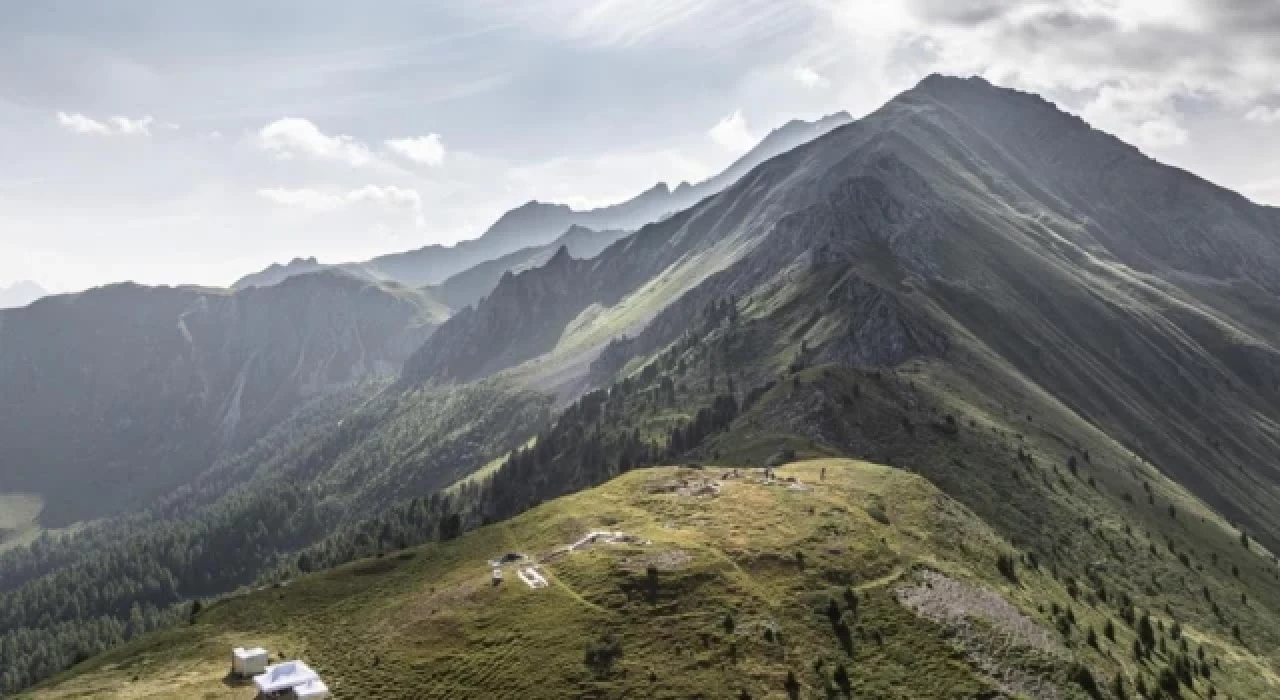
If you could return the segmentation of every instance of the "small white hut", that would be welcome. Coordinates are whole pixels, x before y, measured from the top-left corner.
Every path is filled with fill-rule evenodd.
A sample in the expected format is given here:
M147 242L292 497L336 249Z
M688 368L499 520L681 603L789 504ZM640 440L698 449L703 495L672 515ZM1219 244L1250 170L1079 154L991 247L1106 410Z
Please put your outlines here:
M296 693L299 687L304 687L313 682L320 682L319 688L323 688L325 695L315 696L307 696L311 699L327 697L327 689L320 680L319 675L302 661L289 661L266 667L264 673L254 677L254 682L261 696L268 697L287 697L292 693L294 697L298 697Z
M241 677L246 677L259 674L264 672L268 663L268 654L266 650L258 647L252 648L245 648L235 647L232 653L232 674Z

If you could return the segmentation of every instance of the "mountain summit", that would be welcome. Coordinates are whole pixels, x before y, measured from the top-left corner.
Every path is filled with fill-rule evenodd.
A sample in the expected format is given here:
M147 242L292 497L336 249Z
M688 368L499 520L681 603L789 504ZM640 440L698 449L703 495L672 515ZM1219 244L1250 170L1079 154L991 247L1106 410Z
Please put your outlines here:
M792 286L822 277L813 270L842 269L847 304L815 308L825 334L806 343L812 356L874 365L895 364L912 357L945 354L947 335L988 349L1091 421L1108 424L1115 438L1157 460L1216 506L1280 538L1280 515L1253 502L1259 488L1280 501L1280 481L1264 475L1275 451L1272 436L1249 425L1280 423L1280 315L1280 213L1177 169L1166 166L1034 95L993 86L983 80L932 76L859 122L836 130L755 167L731 186L692 208L617 242L573 275L535 269L505 280L475 312L448 320L410 360L406 372L415 377L470 379L510 367L536 385L574 392L603 348L621 335L634 336L632 353L651 352L673 341L701 306L729 293L740 298L768 297L784 274ZM518 314L538 335L507 334L487 320ZM526 288L562 291L504 310Z
M34 281L23 280L6 287L0 285L0 309L23 307L48 294L46 290Z

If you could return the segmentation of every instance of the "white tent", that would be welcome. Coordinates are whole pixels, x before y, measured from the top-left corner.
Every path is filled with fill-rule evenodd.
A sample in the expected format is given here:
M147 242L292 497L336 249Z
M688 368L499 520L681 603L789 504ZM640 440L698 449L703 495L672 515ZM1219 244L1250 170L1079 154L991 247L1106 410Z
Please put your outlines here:
M518 570L518 576L525 584L534 589L543 588L549 586L546 580L534 567L524 567Z
M247 676L264 673L268 662L268 654L266 650L261 648L242 648L238 647L233 649L232 668L233 673L240 676Z
M302 661L289 661L267 667L264 673L255 677L254 682L261 694L269 694L296 688L312 681L320 681L318 674Z
M323 700L329 697L329 692L325 683L317 678L297 686L294 686L293 691L294 695L297 700Z

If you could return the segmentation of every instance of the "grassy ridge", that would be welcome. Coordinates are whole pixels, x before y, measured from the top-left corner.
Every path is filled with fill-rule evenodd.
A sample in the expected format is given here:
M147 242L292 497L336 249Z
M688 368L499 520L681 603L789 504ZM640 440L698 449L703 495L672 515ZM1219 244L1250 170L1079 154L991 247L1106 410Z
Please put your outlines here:
M1241 533L1179 485L1013 373L982 364L922 362L895 372L853 372L826 367L808 369L777 385L704 451L730 463L749 463L785 444L802 456L841 453L866 456L913 470L970 508L1029 557L1034 556L1044 583L1020 587L1021 605L1046 627L1056 627L1069 608L1075 621L1062 636L1069 648L1095 659L1099 669L1150 685L1178 655L1197 656L1202 645L1212 667L1211 678L1197 678L1195 693L1208 694L1209 686L1229 697L1267 697L1280 691L1276 651L1280 646L1280 576L1273 555L1253 540L1243 547ZM1164 637L1159 652L1139 661L1132 656L1135 627L1123 619L1126 608L1149 613ZM1172 631L1175 621L1188 643L1185 652ZM1096 653L1087 642L1090 628L1100 641ZM1109 621L1117 632L1113 643L1103 633Z
M804 697L830 685L843 667L857 697L971 697L995 686L948 638L949 632L898 604L894 590L910 584L922 566L994 591L1011 588L996 572L996 556L1013 550L966 509L944 496L921 478L882 466L845 460L802 462L779 471L810 485L811 491L730 479L718 497L695 498L665 491L678 478L718 477L722 470L655 469L632 472L602 487L573 495L450 542L368 560L214 605L195 624L109 652L30 694L33 698L110 697L251 697L252 690L223 685L226 650L234 643L265 643L275 655L304 658L328 679L338 697L439 698L683 697L784 697L788 671L793 673ZM486 559L510 550L542 555L596 528L621 529L650 541L647 545L604 545L564 556L544 566L551 588L531 591L509 575L505 585L491 586ZM1070 697L1066 658L1024 649L1002 661L1012 669L1037 670ZM622 653L609 664L585 664L587 647L616 644ZM827 612L834 600L850 627L849 641L842 643ZM856 590L858 613L850 613L845 590Z

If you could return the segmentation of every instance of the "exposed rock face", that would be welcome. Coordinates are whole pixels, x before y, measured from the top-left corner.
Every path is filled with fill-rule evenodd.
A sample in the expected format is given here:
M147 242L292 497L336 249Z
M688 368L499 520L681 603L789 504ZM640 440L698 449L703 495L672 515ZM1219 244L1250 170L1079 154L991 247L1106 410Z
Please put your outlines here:
M570 294L575 282L591 264L587 261L574 260L566 247L561 247L543 267L518 274L507 272L491 295L475 309L469 307L453 318L453 332L436 341L425 344L406 364L406 375L451 380L467 380L485 375L550 350L560 336L560 331L580 310Z
M913 309L888 290L856 277L852 277L833 290L829 302L846 321L842 334L838 339L819 348L814 360L823 363L834 363L849 367L892 367L917 357L943 355L949 347L949 340L928 317Z
M650 352L678 335L709 300L730 295L745 296L789 265L816 250L847 260L879 254L894 262L895 270L883 273L895 281L907 274L922 277L939 274L942 259L934 244L941 228L938 199L922 177L890 150L876 131L844 138L853 155L844 157L811 144L762 165L730 188L678 216L650 226L606 249L595 259L563 276L558 269L532 269L517 277L519 285L504 279L492 296L478 305L476 314L461 314L447 322L418 356L440 358L465 354L452 348L468 348L467 372L448 371L438 360L414 361L408 368L408 376L465 380L510 367L549 351L571 322L590 307L608 308L622 302L654 309L636 352ZM922 320L899 324L905 314L890 314L887 298L862 325L860 352L846 348L840 356L857 363L879 359L896 363L919 352L944 346L935 333L905 331L925 327ZM521 305L522 324L540 329L537 343L509 337L490 319L510 317L514 309L509 300L522 294L526 286L564 291L546 303ZM690 276L688 291L649 293L637 300L627 295L642 294L656 277ZM725 259L718 251L729 240L741 241L725 251L740 258L723 270ZM871 338L877 329L889 333L882 339ZM596 350L602 349L609 338L599 340Z
M443 302L455 310L473 305L492 292L507 272L516 273L544 265L562 247L567 248L570 255L578 259L593 258L610 245L630 233L621 229L598 231L575 225L549 245L525 248L505 256L479 264L447 279L435 290Z
M835 318L841 329L835 340L821 346L808 360L857 367L893 366L915 357L943 355L950 342L929 318L900 298L899 283L910 269L922 276L937 269L933 239L937 227L925 210L898 199L884 180L869 176L859 176L842 182L828 198L778 221L771 234L742 260L714 275L666 307L634 338L621 339L606 347L591 368L592 383L601 383L633 357L648 355L664 347L697 322L698 316L709 304L722 299L772 292L774 287L834 278L820 303L812 309L813 316ZM892 262L866 277L858 269L860 260L871 258Z
M1027 208L1028 213L1054 211L1072 217L1083 226L1071 237L1083 247L1103 250L1133 268L1153 272L1181 271L1223 279L1243 278L1257 282L1275 293L1280 292L1280 210L1254 205L1245 198L1184 171L1161 164L1114 137L1099 131L1036 95L999 88L977 78L963 80L932 75L901 100L929 108L928 119L963 140L966 152L955 151L956 158L978 167L986 185L1015 206Z
M221 452L245 445L288 416L308 397L358 381L390 376L433 329L435 321L428 308L408 290L372 286L344 274L333 272L298 277L266 289L253 288L234 294L190 288L149 288L124 283L75 295L47 298L29 307L0 314L0 448L0 491L40 492L47 499L46 524L106 514L185 482Z

